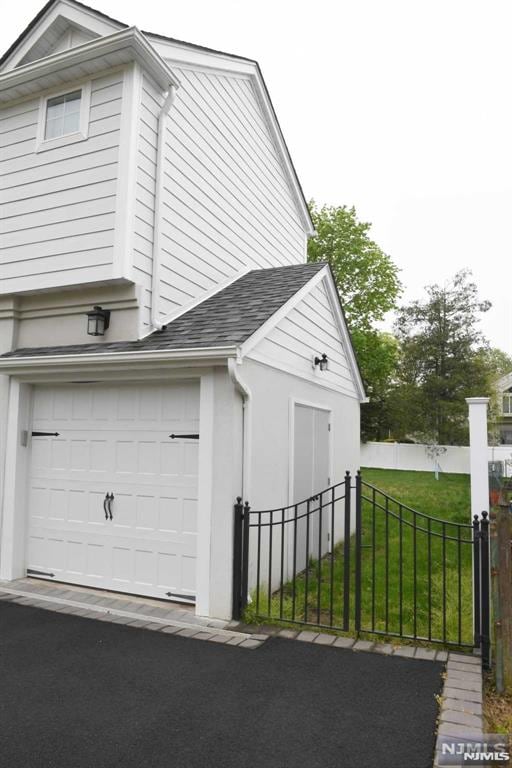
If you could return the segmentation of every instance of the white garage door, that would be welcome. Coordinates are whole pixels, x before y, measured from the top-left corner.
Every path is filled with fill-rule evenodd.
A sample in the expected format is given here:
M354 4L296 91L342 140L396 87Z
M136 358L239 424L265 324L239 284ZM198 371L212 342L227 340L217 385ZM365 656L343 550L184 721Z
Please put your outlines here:
M35 388L34 395L32 431L59 435L33 435L28 500L27 572L31 575L106 589L171 599L194 600L196 572L198 455L199 440L181 434L193 435L199 433L199 383L190 381L169 385L78 384Z

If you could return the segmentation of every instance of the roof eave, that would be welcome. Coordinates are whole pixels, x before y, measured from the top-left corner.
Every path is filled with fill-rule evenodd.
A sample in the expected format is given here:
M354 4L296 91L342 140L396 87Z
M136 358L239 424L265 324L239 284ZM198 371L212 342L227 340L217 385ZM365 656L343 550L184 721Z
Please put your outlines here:
M167 64L158 54L137 27L132 27L103 37L97 38L84 44L68 50L54 54L0 74L0 93L24 83L85 62L93 58L113 53L124 48L130 48L133 54L149 71L158 83L163 87L171 84L177 87L181 84L179 80Z
M208 361L220 361L237 356L237 347L233 345L221 347L187 348L172 350L152 350L109 352L90 352L53 355L42 354L38 355L17 356L0 358L0 372L7 374L14 374L43 369L54 369L103 366L120 366L150 363L154 364L163 363L193 363L198 362L203 364Z

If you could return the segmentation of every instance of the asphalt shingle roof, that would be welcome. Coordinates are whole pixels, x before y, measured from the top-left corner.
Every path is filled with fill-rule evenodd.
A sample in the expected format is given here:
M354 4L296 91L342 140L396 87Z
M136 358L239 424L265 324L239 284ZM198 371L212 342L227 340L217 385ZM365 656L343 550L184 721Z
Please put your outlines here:
M217 293L169 323L163 331L155 332L141 340L30 348L20 348L5 354L0 357L28 357L32 356L78 354L160 350L170 350L238 346L245 341L320 270L324 267L325 263L305 264L251 271Z

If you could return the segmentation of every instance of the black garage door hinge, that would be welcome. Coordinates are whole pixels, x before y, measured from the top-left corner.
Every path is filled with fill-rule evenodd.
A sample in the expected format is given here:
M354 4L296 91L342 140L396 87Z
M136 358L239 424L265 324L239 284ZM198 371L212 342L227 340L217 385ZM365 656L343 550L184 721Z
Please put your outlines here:
M53 436L57 437L61 433L55 432L34 431L33 430L31 434L33 437L38 436Z
M178 438L187 439L199 439L199 435L198 433L190 434L174 434L174 433L168 436L172 439L180 439Z
M171 597L169 598L174 598L191 601L192 602L196 602L196 596L194 595L185 595L177 593L170 592L166 592L166 596Z
M37 575L49 577L54 578L55 574L38 570L31 569L27 569L27 575Z

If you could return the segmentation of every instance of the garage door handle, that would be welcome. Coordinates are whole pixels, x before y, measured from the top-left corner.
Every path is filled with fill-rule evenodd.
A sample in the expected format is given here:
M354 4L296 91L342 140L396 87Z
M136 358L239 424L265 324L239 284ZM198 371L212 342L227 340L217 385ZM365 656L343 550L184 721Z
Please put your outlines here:
M107 495L108 505L108 510L110 518L110 520L113 520L112 508L111 506L114 499L114 494L112 493L109 495Z
M104 512L105 514L105 519L108 521L109 518L107 508L107 503L109 498L109 494L107 493L103 501Z

